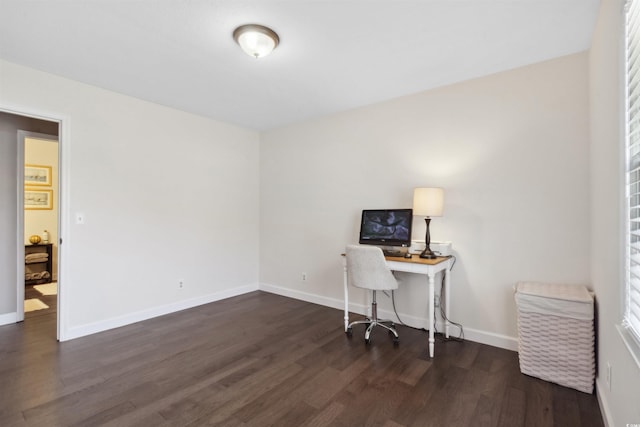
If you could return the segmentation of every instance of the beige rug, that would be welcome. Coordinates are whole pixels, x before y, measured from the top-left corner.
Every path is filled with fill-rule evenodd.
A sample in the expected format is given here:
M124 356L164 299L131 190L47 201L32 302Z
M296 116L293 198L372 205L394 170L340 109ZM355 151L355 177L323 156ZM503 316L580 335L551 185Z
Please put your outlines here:
M43 295L56 295L57 293L57 285L56 281L51 283L39 285L33 285L34 289L41 293Z
M30 312L50 308L44 303L37 298L34 298L30 299L26 299L24 302L24 312Z

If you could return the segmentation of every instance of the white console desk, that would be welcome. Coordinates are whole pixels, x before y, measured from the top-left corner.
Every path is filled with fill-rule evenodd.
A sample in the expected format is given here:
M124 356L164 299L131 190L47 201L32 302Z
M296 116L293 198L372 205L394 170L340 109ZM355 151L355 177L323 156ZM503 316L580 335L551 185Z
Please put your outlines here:
M449 338L449 296L450 272L452 264L452 257L439 257L435 259L422 259L417 255L413 255L412 258L386 257L385 258L390 269L394 271L406 272L427 275L428 288L427 301L428 301L429 343L429 353L430 357L434 357L435 338L434 333L435 287L435 276L439 271L444 274L444 291L445 332L446 337ZM349 323L348 281L346 261L346 257L343 257L344 269L344 299L345 303L344 314L344 327L346 333Z

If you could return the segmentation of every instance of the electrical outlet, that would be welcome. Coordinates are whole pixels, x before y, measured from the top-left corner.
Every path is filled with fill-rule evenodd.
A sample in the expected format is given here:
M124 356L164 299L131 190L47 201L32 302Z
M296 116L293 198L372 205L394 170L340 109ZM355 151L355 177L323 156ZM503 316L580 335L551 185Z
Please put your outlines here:
M179 279L178 282L178 288L181 289L184 287L184 279Z
M440 307L440 297L439 295L435 295L434 299L434 303L435 307Z
M610 364L611 363L607 362L606 367L606 383L609 391L611 391L611 373L612 369Z
M307 273L303 272L302 274L301 272L301 278L302 282L306 282L307 280Z

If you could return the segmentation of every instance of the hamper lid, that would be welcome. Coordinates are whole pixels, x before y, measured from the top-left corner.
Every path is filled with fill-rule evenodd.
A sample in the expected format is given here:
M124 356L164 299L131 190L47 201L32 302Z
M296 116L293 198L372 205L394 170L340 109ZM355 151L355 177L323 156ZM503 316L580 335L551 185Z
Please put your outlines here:
M519 310L527 312L533 312L577 319L589 320L593 319L593 298L585 286L579 285L557 284L553 284L533 282L521 282L516 285L516 290L515 299Z
M592 297L584 285L558 284L554 284L535 282L519 282L516 287L516 292L524 294L533 295L549 298L561 299L563 300L583 302L587 303L592 301Z

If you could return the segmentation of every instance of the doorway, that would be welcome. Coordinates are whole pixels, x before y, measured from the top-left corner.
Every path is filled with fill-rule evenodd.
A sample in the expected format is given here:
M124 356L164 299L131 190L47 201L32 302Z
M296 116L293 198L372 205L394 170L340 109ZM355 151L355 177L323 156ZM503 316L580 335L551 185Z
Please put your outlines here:
M0 163L2 179L0 185L0 235L5 236L0 243L0 325L17 322L24 320L25 283L25 271L29 273L42 273L44 269L25 269L25 245L30 245L28 239L33 232L25 236L25 150L24 137L32 137L52 145L53 150L56 154L58 164L62 163L62 120L0 107ZM29 192L30 204L48 208L51 201L50 213L55 212L54 230L46 229L52 250L50 267L46 267L51 279L57 281L55 304L47 304L55 309L46 335L51 337L54 333L59 340L62 329L60 321L63 308L59 296L62 283L58 274L58 265L62 271L63 258L62 250L58 250L62 234L60 217L65 203L61 193L63 169L51 165L51 182L46 175L31 178L28 182L31 189L41 190ZM45 160L34 164L42 166L49 166ZM42 238L45 228L37 232ZM44 283L44 275L40 274L40 281ZM50 293L50 289L44 288L45 293ZM51 294L46 297L51 302ZM28 322L34 326L36 322ZM55 230L56 234L48 233Z
M57 135L51 135L19 130L18 135L18 153L23 156L22 172L24 188L23 211L24 248L24 288L23 321L41 316L48 316L55 318L57 314L58 277L58 261L59 185L59 155Z

